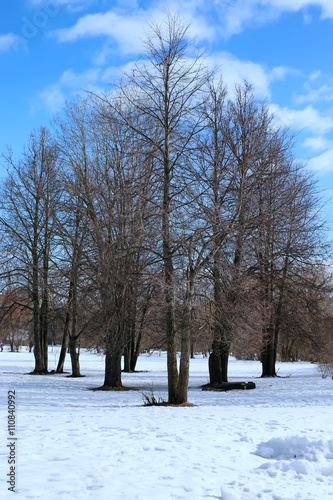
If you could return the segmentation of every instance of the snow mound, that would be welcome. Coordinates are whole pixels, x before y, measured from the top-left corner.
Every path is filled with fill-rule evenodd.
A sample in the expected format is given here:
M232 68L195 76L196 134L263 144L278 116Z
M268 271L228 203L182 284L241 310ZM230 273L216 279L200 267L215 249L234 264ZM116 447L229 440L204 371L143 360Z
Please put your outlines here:
M239 497L234 496L230 491L226 489L221 487L221 495L220 500L239 500Z
M265 473L272 478L276 478L280 474L290 473L295 476L307 476L311 477L316 481L322 481L323 476L333 478L333 452L333 440L326 441L318 440L319 441L310 440L306 437L294 436L282 438L273 438L268 441L259 444L254 454L266 459L274 459L274 462L264 462L257 470Z
M266 459L287 460L301 458L310 461L318 461L319 457L326 453L326 458L330 458L332 454L333 440L329 441L325 443L321 440L317 441L310 441L307 437L295 436L289 436L291 437L279 438L273 438L266 442L263 442L257 445L257 448L254 454Z

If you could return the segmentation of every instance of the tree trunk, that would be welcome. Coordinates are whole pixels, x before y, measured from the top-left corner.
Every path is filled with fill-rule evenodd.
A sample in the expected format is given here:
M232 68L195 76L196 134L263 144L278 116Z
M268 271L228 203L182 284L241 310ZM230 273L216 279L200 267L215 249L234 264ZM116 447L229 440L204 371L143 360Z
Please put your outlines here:
M117 315L118 319L118 324L114 322L108 328L106 340L105 372L105 376L103 388L108 389L118 388L122 387L121 372L121 363L123 348L123 334L121 326L119 323L120 319L120 315Z
M121 350L118 349L111 353L109 347L107 350L105 360L105 371L104 388L118 388L122 387L121 374L121 361L122 355Z
M194 297L195 277L192 267L188 271L187 289L185 301L185 309L183 319L181 345L181 353L178 384L177 387L177 403L180 404L187 403L188 393L189 372L191 345L191 322Z
M124 309L127 311L127 315L124 320L125 331L124 338L125 336L124 357L124 372L131 373L132 369L131 370L132 362L132 358L134 347L133 347L135 340L135 318L133 317L134 313L133 308L133 302L132 298L127 298L127 304Z
M43 295L42 304L40 310L41 317L40 320L40 334L42 346L42 351L44 367L46 373L47 373L48 361L48 302L47 291L45 290Z
M70 313L68 309L66 316L64 331L59 359L56 371L58 373L63 373L65 360L69 342L69 333Z
M141 344L144 328L146 315L149 309L149 305L151 298L151 290L148 290L146 299L144 303L140 320L139 330L136 342L134 342L135 338L133 336L133 349L131 361L131 369L134 373L136 366L137 362L140 352L141 348ZM133 324L133 329L136 325L136 321L134 326ZM135 309L137 306L135 303Z
M228 364L229 356L230 346L229 342L225 341L227 342L222 342L220 348L221 371L222 382L228 382Z
M129 320L129 339L130 337L129 346L130 355L129 366L129 371L134 373L136 364L138 357L138 353L136 356L136 341L137 319L137 308L138 292L137 279L132 291L131 309L131 316ZM136 268L139 269L139 263ZM139 330L139 337L141 333ZM141 341L141 337L140 339L140 343Z
M75 337L71 336L69 340L69 344L71 360L72 368L72 377L79 377L81 376L80 369L79 356L79 352L77 351L78 345L78 338L76 335Z
M14 333L11 333L9 336L10 352L14 352Z
M227 335L231 335L231 332L224 331L224 333L220 327L217 337L219 337L219 341L217 338L213 341L212 352L209 357L209 364L210 384L214 385L223 383L228 382L228 364L230 349L230 339Z
M169 335L169 338L167 342L167 358L168 380L168 402L171 404L177 404L177 388L178 378L177 357L177 353L175 340L175 336Z
M134 351L131 358L131 371L134 372L136 367L137 362L140 352L142 336L142 330L140 327L140 329Z
M178 379L177 356L175 337L174 301L173 292L173 269L170 249L168 244L165 243L165 276L166 288L165 292L166 312L166 326L167 348L167 359L168 381L168 400L171 405L177 403L177 389Z
M190 358L193 359L194 359L195 355L194 357L194 341L192 336L191 339L191 349Z
M276 375L275 365L276 359L276 351L275 346L274 337L271 330L265 337L265 343L261 354L262 370L262 377L275 377Z
M77 334L77 308L78 304L77 287L77 276L76 267L74 266L72 285L73 294L72 305L71 331L69 333L69 345L71 358L72 368L72 377L81 377L80 371L79 356L78 343L80 335Z
M131 373L131 351L130 347L127 342L124 349L124 372L129 373Z
M61 350L58 363L57 369L57 373L63 373L63 371L67 350L69 350L68 345L69 347L69 336L71 316L72 312L73 292L73 278L71 278L69 286L68 298L67 303L67 309L65 323ZM72 275L74 266L72 263Z
M171 246L170 227L170 213L171 209L170 204L171 170L170 163L170 142L169 101L168 97L169 91L169 72L170 68L168 64L165 64L164 87L164 149L163 168L164 172L163 185L162 224L163 259L165 282L166 327L167 349L168 390L168 400L170 404L177 403L177 389L178 379L177 356L175 337L176 336L175 321L174 286L174 279L173 258Z
M40 310L39 305L38 282L37 260L38 259L34 258L33 266L32 287L33 314L33 326L34 348L35 367L32 373L35 374L44 374L48 371L45 366L45 361L40 328Z
M216 252L214 256L213 272L214 280L214 337L212 345L212 352L209 357L209 366L210 384L213 385L219 384L223 382L222 363L224 359L222 355L222 340L223 336L222 327L223 296L221 274L221 251L216 246ZM218 204L218 184L215 178L214 183L215 211ZM219 228L219 212L215 213L214 228L214 233L217 233Z
M220 343L216 338L213 342L211 355L210 353L209 358L209 368L210 384L213 385L222 383L222 369L221 364L220 347Z
M43 277L42 300L41 310L40 329L40 333L42 340L43 348L44 366L46 373L48 368L48 341L49 319L49 249L49 241L50 237L49 230L49 185L47 185L46 189L45 224L44 232L43 253Z

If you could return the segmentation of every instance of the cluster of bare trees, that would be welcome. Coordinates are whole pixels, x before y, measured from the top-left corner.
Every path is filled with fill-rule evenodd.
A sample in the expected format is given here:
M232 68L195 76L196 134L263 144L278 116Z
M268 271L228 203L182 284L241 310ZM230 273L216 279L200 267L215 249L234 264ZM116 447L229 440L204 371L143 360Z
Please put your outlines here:
M79 352L80 338L106 353L104 389L121 388L122 355L125 371L133 371L142 346L165 348L167 352L169 403L185 403L187 399L190 355L197 347L210 351L209 366L211 384L227 381L228 358L231 351L240 356L261 358L264 376L274 376L277 355L290 360L305 343L313 349L317 341L322 346L323 338L316 330L324 313L328 287L323 265L326 250L320 239L322 232L313 178L293 158L291 136L276 126L267 106L256 99L249 84L244 81L229 98L224 83L205 67L204 60L187 37L187 26L170 14L162 23L149 25L144 56L111 93L76 98L54 121L52 132L43 129L32 135L28 147L19 161L7 154L8 176L1 193L1 247L3 288L20 290L17 307L24 305L29 313L35 356L35 373L48 373L47 350L50 323L56 321L63 331L62 349L57 371L62 372L67 348L71 354L73 376L80 376Z

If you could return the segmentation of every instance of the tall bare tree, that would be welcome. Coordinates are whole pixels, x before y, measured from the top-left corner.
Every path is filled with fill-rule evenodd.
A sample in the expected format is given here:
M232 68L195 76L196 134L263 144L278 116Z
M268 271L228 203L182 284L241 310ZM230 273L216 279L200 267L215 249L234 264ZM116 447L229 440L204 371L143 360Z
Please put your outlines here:
M0 221L3 233L3 244L8 257L12 260L12 265L8 273L12 283L19 283L28 293L32 302L35 368L33 373L38 374L48 373L48 338L49 316L49 278L51 255L54 249L54 222L59 196L59 186L56 167L57 153L51 137L48 131L42 128L39 132L30 136L29 144L20 160L16 161L11 153L6 156L9 172L1 194L1 216Z
M319 215L318 203L315 193L316 188L311 175L291 158L281 155L277 161L271 164L271 172L259 187L259 209L262 215L255 240L258 271L261 286L264 321L262 356L262 376L276 376L275 364L277 356L278 342L287 298L294 286L295 297L299 295L297 290L302 276L304 280L304 289L308 289L308 284L311 273L303 271L318 267L318 262L322 262L326 252L325 245L321 243L323 223Z
M141 138L153 152L155 160L155 185L159 186L159 193L156 193L156 206L159 211L161 223L160 239L161 245L160 253L162 258L164 273L165 321L167 344L167 358L169 403L184 403L184 391L179 395L179 377L177 365L174 286L174 256L177 249L177 242L174 237L174 221L177 216L177 207L181 202L184 180L183 175L186 161L193 139L203 126L197 110L207 78L201 55L192 56L193 45L188 39L188 25L184 24L176 15L167 14L161 23L153 22L148 25L147 34L144 41L145 57L136 63L131 74L125 77L119 91L119 98L124 107L118 107L118 118L129 125ZM123 111L129 106L145 119L145 128L139 127L130 122Z

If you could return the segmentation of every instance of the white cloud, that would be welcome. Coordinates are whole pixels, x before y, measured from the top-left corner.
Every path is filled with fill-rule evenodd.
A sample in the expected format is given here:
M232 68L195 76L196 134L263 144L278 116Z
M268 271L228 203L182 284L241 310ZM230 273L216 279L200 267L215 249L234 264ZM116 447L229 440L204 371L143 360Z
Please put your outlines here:
M206 61L209 67L219 67L218 73L222 75L224 82L227 86L232 94L236 84L241 84L245 80L253 84L255 94L260 98L269 98L270 94L270 74L266 72L264 67L258 64L248 61L239 60L231 54L226 52L222 52L214 55L214 57L208 57ZM101 84L111 85L120 80L123 73L131 73L135 64L134 60L130 61L120 66L105 66L105 62L110 54L114 53L114 49L106 46L103 50L106 52L106 56L94 63L103 63L80 73L76 73L71 69L64 71L60 77L58 82L63 88L80 90L85 89L100 88Z
M309 79L312 80L318 80L316 79L320 78L321 74L321 72L322 71L318 70L316 71L311 74L310 73Z
M101 79L106 85L112 85L116 82L119 82L119 80L125 72L125 74L131 74L135 66L135 61L129 61L129 62L122 66L121 67L111 66L105 69L103 72Z
M232 92L236 84L239 84L246 80L254 85L254 91L257 96L261 98L268 98L270 95L269 84L270 86L270 77L263 67L259 64L248 61L243 61L238 59L231 54L226 52L222 52L214 55L215 56L208 59L212 66L217 65L223 77L223 79L229 90Z
M303 95L298 96L294 96L294 99L297 104L324 101L333 101L333 85L329 85L325 84L317 88L312 88L308 85L305 85L306 93Z
M55 113L61 110L64 104L66 98L71 99L77 94L86 90L98 93L102 88L100 84L105 81L109 70L103 70L100 68L91 68L81 73L76 73L71 69L64 71L61 75L57 83L47 86L37 94L37 98L35 103L35 107L39 107L41 104L48 109L50 113ZM111 68L109 73L111 76Z
M216 38L217 34L217 27L203 17L199 15L199 13L194 14L189 11L185 13L182 11L181 15L185 17L188 22L190 23L189 34L199 41L206 41L212 42Z
M8 51L12 49L16 50L24 45L24 40L17 36L12 33L11 33L4 35L0 35L0 53L3 53Z
M291 67L285 66L277 66L270 71L270 77L271 81L278 80L285 80L286 77L290 75L301 76L302 76L302 72L301 71Z
M324 150L328 149L333 147L333 141L320 136L317 137L310 137L306 138L303 144L303 147L309 148L315 151Z
M53 33L57 38L59 42L74 42L81 38L93 37L97 37L101 36L106 37L116 42L118 46L124 54L133 54L142 51L142 39L143 39L147 21L151 19L160 20L164 17L162 6L155 4L146 10L141 9L121 10L114 11L110 10L104 13L90 14L80 17L72 27L57 30ZM185 2L181 9L181 17L190 23L189 35L199 40L207 40L212 41L216 35L216 29L200 12L196 12L196 5ZM104 48L99 59L104 60L106 53ZM178 9L175 7L174 12Z
M277 18L285 12L297 12L313 6L320 7L322 18L333 18L333 4L332 0L240 0L230 1L220 0L216 4L223 29L220 31L227 37L240 33L246 28L261 25Z
M114 55L115 51L115 48L108 42L106 42L101 49L98 50L95 55L94 59L94 63L98 66L105 66L108 62Z
M276 119L282 126L289 127L299 130L308 130L314 133L325 134L333 130L333 119L330 117L321 115L319 111L311 106L307 106L306 108L300 110L292 109L285 107L282 108L275 104L271 104L270 108Z
M136 53L140 51L141 45L140 38L142 37L143 19L142 15L138 14L132 17L128 17L117 14L110 11L103 14L89 14L79 19L73 27L56 31L55 33L59 42L66 42L75 41L83 37L87 37L106 36L111 38L116 41L121 48L123 53Z
M221 31L224 35L227 38L235 34L239 34L247 27L254 24L259 25L272 19L276 16L268 4L265 9L261 9L260 3L256 0L237 0L234 2L226 2L220 0L219 5L221 9L219 16L222 22L222 29Z
M333 17L333 2L329 0L235 0L231 1L217 0L212 4L203 0L180 0L176 3L171 0L169 8L180 12L181 16L192 21L191 32L200 40L207 40L211 41L218 35L227 38L242 31L248 27L258 26L276 19L284 12L296 12L315 5L321 9L322 17ZM102 36L112 38L125 54L136 53L140 50L140 42L142 38L144 21L151 17L159 18L165 8L162 0L152 3L146 8L139 8L137 0L126 0L125 4L116 0L112 10L83 16L71 27L58 30L54 32L60 42L75 41L83 37L91 37ZM44 5L48 2L55 2L68 8L84 8L95 0L30 0L36 5Z
M56 113L61 109L64 104L65 100L65 96L61 89L60 84L56 84L52 85L48 85L45 89L38 93L37 99L41 103L52 113Z
M101 76L101 70L98 68L92 68L78 74L71 69L67 70L63 72L59 80L60 85L70 89L80 90L81 89L90 89L94 87L99 80Z
M308 163L309 167L318 172L323 173L328 173L333 171L333 149L331 149L318 156L311 159Z

